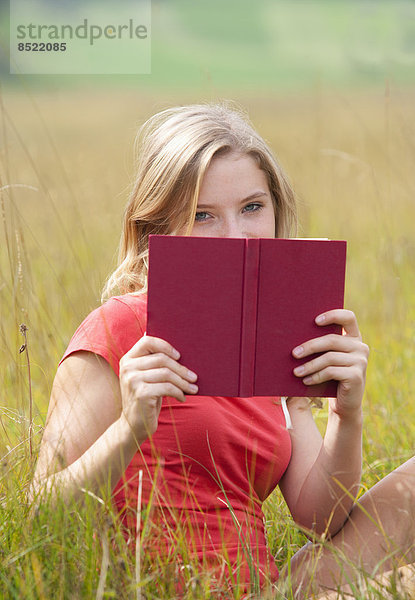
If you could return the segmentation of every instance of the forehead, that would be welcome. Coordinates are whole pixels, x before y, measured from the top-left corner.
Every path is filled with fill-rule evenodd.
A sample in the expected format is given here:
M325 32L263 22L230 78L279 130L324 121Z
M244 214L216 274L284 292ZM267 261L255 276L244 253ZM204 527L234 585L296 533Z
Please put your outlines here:
M242 195L248 195L257 191L269 192L268 180L266 174L260 168L256 160L252 156L232 153L228 153L214 157L211 162L205 173L202 183L199 198L211 193L218 194L221 190L222 194L233 197Z

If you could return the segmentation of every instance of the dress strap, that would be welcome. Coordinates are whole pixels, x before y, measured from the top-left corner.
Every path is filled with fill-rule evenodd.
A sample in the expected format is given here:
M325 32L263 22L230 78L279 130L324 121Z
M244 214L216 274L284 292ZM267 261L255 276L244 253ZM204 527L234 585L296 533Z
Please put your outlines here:
M281 399L281 404L284 416L285 417L286 427L287 430L293 429L291 418L288 410L287 403L287 397L282 396Z

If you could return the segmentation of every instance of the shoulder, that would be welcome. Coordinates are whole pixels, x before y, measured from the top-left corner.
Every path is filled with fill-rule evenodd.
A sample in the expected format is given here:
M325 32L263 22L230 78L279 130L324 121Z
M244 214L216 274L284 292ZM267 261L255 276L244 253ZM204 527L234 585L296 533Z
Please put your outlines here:
M91 334L108 336L110 333L112 338L121 336L132 328L134 332L143 335L146 328L146 321L147 299L145 295L137 295L128 294L121 296L113 296L100 306L93 310L84 320L75 332L74 336Z
M105 301L102 305L93 310L86 318L84 322L97 319L117 320L124 319L131 319L135 318L140 320L145 319L147 306L147 296L144 294L125 294L118 296L114 296Z
M147 297L143 294L127 294L125 295L112 297L103 304L92 311L77 328L60 362L73 353L80 350L89 351L99 355L106 359L118 375L119 368L118 364L121 357L143 336L146 329Z

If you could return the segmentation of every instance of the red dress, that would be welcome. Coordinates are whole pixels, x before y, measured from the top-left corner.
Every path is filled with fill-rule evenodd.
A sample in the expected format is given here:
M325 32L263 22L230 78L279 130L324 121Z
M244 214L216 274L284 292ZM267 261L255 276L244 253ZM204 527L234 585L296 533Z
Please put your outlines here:
M238 398L194 396L188 395L184 404L171 397L164 397L157 432L143 443L127 468L114 493L114 502L127 529L134 540L138 484L138 472L142 471L142 505L150 507L151 525L144 536L144 549L151 555L167 554L176 562L197 558L204 566L238 575L239 580L249 581L254 570L261 582L268 577L275 582L279 575L274 560L267 548L261 504L276 486L288 465L291 454L291 445L279 397ZM79 350L91 351L105 358L118 376L120 358L142 337L146 328L146 295L126 295L112 298L89 315L76 331L62 359Z

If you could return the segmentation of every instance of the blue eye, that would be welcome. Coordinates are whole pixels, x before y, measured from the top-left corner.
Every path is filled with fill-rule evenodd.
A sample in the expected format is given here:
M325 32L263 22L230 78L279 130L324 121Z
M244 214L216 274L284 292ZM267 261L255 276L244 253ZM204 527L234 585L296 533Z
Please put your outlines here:
M244 210L247 212L254 212L263 208L263 207L261 204L257 203L251 203L244 207Z
M206 217L208 213L202 211L200 212L196 212L195 217L195 221L201 221L205 220L205 216Z
M260 203L249 203L249 204L245 206L242 210L242 212L252 213L261 210L264 206ZM208 212L204 211L197 211L195 215L195 222L202 222L208 220L210 216Z

